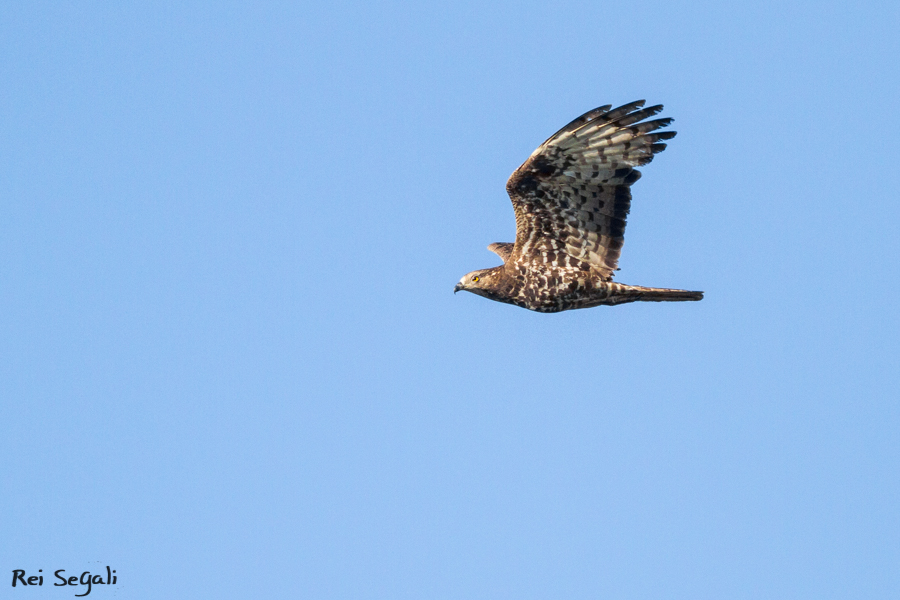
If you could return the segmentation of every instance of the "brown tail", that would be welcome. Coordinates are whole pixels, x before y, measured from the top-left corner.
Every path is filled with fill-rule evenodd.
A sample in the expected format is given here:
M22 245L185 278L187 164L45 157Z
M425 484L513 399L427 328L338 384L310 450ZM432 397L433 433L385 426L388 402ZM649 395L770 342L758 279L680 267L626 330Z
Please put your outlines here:
M642 301L698 301L703 299L703 292L697 291L675 290L665 289L655 290L642 293L640 299Z
M691 291L685 290L624 285L619 284L622 288L617 295L621 295L621 303L637 301L649 301L653 302L676 301L698 301L703 299L704 292L700 291Z

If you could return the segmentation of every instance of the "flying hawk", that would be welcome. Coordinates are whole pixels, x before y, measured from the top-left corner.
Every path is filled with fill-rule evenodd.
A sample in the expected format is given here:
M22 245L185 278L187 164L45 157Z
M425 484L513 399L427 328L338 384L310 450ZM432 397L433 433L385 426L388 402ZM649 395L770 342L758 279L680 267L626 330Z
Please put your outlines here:
M562 128L541 145L509 178L506 187L514 208L517 228L515 243L495 243L487 246L504 260L503 266L474 271L464 276L455 287L454 292L464 290L494 300L541 312L550 312L642 301L694 301L703 299L703 292L626 285L611 281L620 255L631 198L630 186L642 176L635 168L651 162L653 155L665 149L667 140L677 135L675 131L657 131L671 124L672 118L645 120L663 110L662 104L643 109L645 100L639 100L611 110L611 104L591 110Z

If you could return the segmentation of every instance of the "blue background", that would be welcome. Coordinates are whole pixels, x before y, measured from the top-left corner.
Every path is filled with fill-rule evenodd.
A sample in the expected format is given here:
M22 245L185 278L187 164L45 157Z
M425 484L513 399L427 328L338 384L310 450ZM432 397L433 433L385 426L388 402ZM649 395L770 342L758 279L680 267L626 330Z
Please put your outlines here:
M647 2L633 3L169 3L55 2L5 3L0 10L0 395L1 401L0 588L11 597L67 597L80 590L9 588L10 570L118 571L116 589L95 587L91 596L137 598L497 599L592 598L897 598L900 593L900 356L898 300L900 5L894 2ZM663 103L679 134L636 183L619 282L705 290L702 303L626 305L545 316L451 290L463 273L500 262L485 245L514 239L514 219L503 187L509 174L554 130L591 107L641 98Z

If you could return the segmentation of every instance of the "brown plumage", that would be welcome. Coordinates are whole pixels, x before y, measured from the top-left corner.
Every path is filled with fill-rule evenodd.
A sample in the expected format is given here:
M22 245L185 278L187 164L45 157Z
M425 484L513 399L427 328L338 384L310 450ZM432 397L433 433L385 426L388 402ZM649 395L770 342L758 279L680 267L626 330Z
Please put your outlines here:
M661 141L673 138L677 132L660 130L673 122L670 118L645 120L662 111L662 104L643 109L644 101L640 100L612 110L606 105L588 112L562 128L541 145L510 177L506 187L514 208L517 230L515 243L494 243L487 247L503 259L503 266L471 272L462 278L453 291L469 291L487 298L541 312L549 312L641 301L682 301L703 299L703 292L624 285L611 281L619 259L631 197L630 186L642 176L635 168L646 164L667 146Z

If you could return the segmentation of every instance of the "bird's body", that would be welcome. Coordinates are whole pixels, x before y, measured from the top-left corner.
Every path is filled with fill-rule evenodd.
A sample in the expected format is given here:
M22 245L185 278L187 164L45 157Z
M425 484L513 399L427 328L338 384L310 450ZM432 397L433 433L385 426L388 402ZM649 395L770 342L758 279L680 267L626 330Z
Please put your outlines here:
M666 146L658 140L672 139L676 132L653 132L669 124L671 119L643 120L663 110L661 105L642 109L643 100L613 110L605 106L586 113L560 130L539 147L510 177L506 187L514 207L517 225L516 243L493 243L489 247L505 261L502 266L472 272L463 277L454 291L469 291L487 298L541 312L551 312L640 301L681 301L702 299L702 292L625 285L611 281L617 267L631 198L630 187L641 175L634 167L646 164Z
M552 312L605 305L615 305L638 301L678 301L702 299L702 292L626 285L610 281L605 281L591 273L590 268L542 266L531 268L519 266L509 270L505 265L474 272L466 277L478 276L482 286L465 289L489 299L511 304L539 312Z

